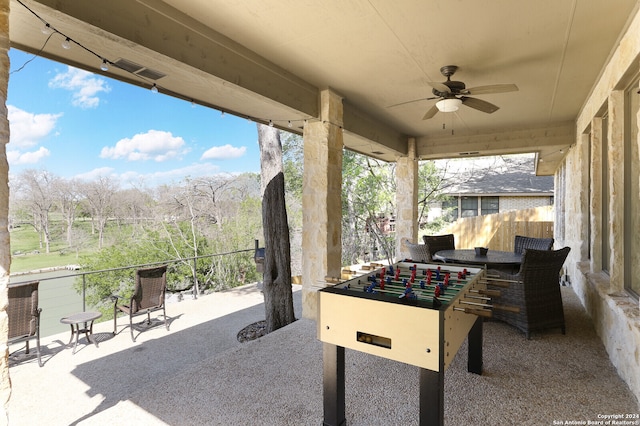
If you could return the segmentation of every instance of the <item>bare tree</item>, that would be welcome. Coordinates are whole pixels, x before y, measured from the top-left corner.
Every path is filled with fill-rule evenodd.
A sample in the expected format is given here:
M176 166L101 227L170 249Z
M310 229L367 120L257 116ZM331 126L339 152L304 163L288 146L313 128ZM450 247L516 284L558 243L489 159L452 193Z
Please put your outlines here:
M57 179L54 183L53 192L55 202L65 221L66 227L66 240L67 246L72 247L73 243L72 234L72 230L81 197L76 180Z
M112 179L106 176L102 176L94 181L84 183L81 187L83 194L90 207L92 222L92 226L96 226L98 233L98 248L101 249L104 242L104 232L108 218L113 209L112 199L118 188L117 183Z
M282 148L278 130L273 127L257 124L261 159L261 182L263 197L262 213L265 244L264 274L263 279L266 316L266 332L268 333L295 321L291 283L291 262L289 232L285 199L285 189L282 156Z
M18 178L20 182L20 188L24 191L26 199L31 209L33 217L33 223L40 236L40 248L44 244L46 253L50 253L50 241L51 237L49 216L54 206L54 202L53 189L56 179L51 173L43 170L27 169L20 173Z
M122 224L130 224L132 238L140 231L142 223L151 218L150 208L155 202L149 192L136 188L130 188L115 192L113 202L114 207L113 212L119 226Z

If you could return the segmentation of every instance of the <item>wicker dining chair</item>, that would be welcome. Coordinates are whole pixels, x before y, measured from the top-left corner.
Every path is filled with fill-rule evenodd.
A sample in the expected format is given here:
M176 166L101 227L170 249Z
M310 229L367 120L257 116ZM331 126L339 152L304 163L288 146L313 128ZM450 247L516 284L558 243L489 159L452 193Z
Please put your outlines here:
M133 317L142 314L147 314L147 318L143 324L151 325L151 312L162 310L165 328L169 331L169 326L167 319L165 305L166 277L167 265L157 267L147 268L137 270L135 276L135 281L134 292L128 305L119 305L118 302L122 297L115 295L111 296L114 303L114 329L113 334L116 334L117 318L118 310L126 313L129 317L129 324L132 341L135 341L134 332Z
M493 318L507 323L514 326L525 333L525 337L529 340L531 332L551 328L560 328L564 335L566 331L562 300L559 281L561 269L571 248L566 247L558 250L544 250L528 249L524 252L521 266L518 274L511 274L501 271L490 270L487 274L487 289L496 290L501 294L497 297L492 297L492 303L497 306L493 310Z
M413 243L407 238L403 238L401 243L409 249L410 255L411 260L415 262L425 263L430 261L430 258L427 246L424 244L419 244Z
M443 250L455 250L455 241L454 234L447 234L443 235L432 236L424 235L423 238L424 243L427 247L428 253L429 253L428 257L429 261L434 261L433 257L438 251Z
M26 346L25 353L29 354L29 341L35 339L36 341L36 351L39 367L44 366L41 359L40 340L40 316L42 309L38 307L38 281L24 283L15 285L8 286L8 303L7 307L8 323L8 344L26 342Z
M554 242L554 238L539 238L522 236L516 235L514 241L514 252L517 254L522 254L525 249L548 250L552 249Z

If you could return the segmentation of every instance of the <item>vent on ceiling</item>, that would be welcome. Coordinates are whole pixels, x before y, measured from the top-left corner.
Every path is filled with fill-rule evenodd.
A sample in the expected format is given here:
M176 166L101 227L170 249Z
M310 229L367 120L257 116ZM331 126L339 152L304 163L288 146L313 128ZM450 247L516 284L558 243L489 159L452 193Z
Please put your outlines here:
M136 74L149 79L156 80L166 76L167 75L158 71L147 68L146 68L142 70L136 73Z
M126 71L140 76L146 78L153 80L157 80L167 75L155 70L150 69L131 61L121 58L114 62L114 65L121 69Z

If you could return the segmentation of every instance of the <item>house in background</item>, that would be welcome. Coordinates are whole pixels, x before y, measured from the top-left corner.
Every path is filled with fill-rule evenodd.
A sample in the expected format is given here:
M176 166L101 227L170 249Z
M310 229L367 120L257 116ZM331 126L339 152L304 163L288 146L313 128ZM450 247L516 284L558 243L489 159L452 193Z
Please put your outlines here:
M444 160L435 161L436 166L444 172L445 189L442 194L448 198L443 201L436 201L430 206L427 222L443 216L448 222L463 218L552 205L554 200L554 176L535 176L535 156L527 155L510 156L483 157L474 159Z

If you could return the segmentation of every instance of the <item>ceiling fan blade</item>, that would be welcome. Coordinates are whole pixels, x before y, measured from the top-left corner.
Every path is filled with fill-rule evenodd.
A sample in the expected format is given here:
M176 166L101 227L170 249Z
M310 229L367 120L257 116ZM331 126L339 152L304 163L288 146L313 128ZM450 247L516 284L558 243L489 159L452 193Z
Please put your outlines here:
M467 106L480 111L490 114L498 110L499 107L486 101L475 98L467 97L461 97L463 105Z
M428 97L426 98L421 98L403 102L387 106L386 108L390 108L399 106L411 103L418 102L422 101L427 100L437 99L439 97Z
M485 94L502 93L516 91L520 89L514 84L498 84L494 85L481 86L465 89L460 91L461 94L468 95L476 95Z
M450 88L446 85L442 83L434 82L429 82L427 83L439 92L444 93L452 93Z
M435 114L439 111L435 104L425 113L425 114L422 119L422 120L426 120L431 118L435 116Z

